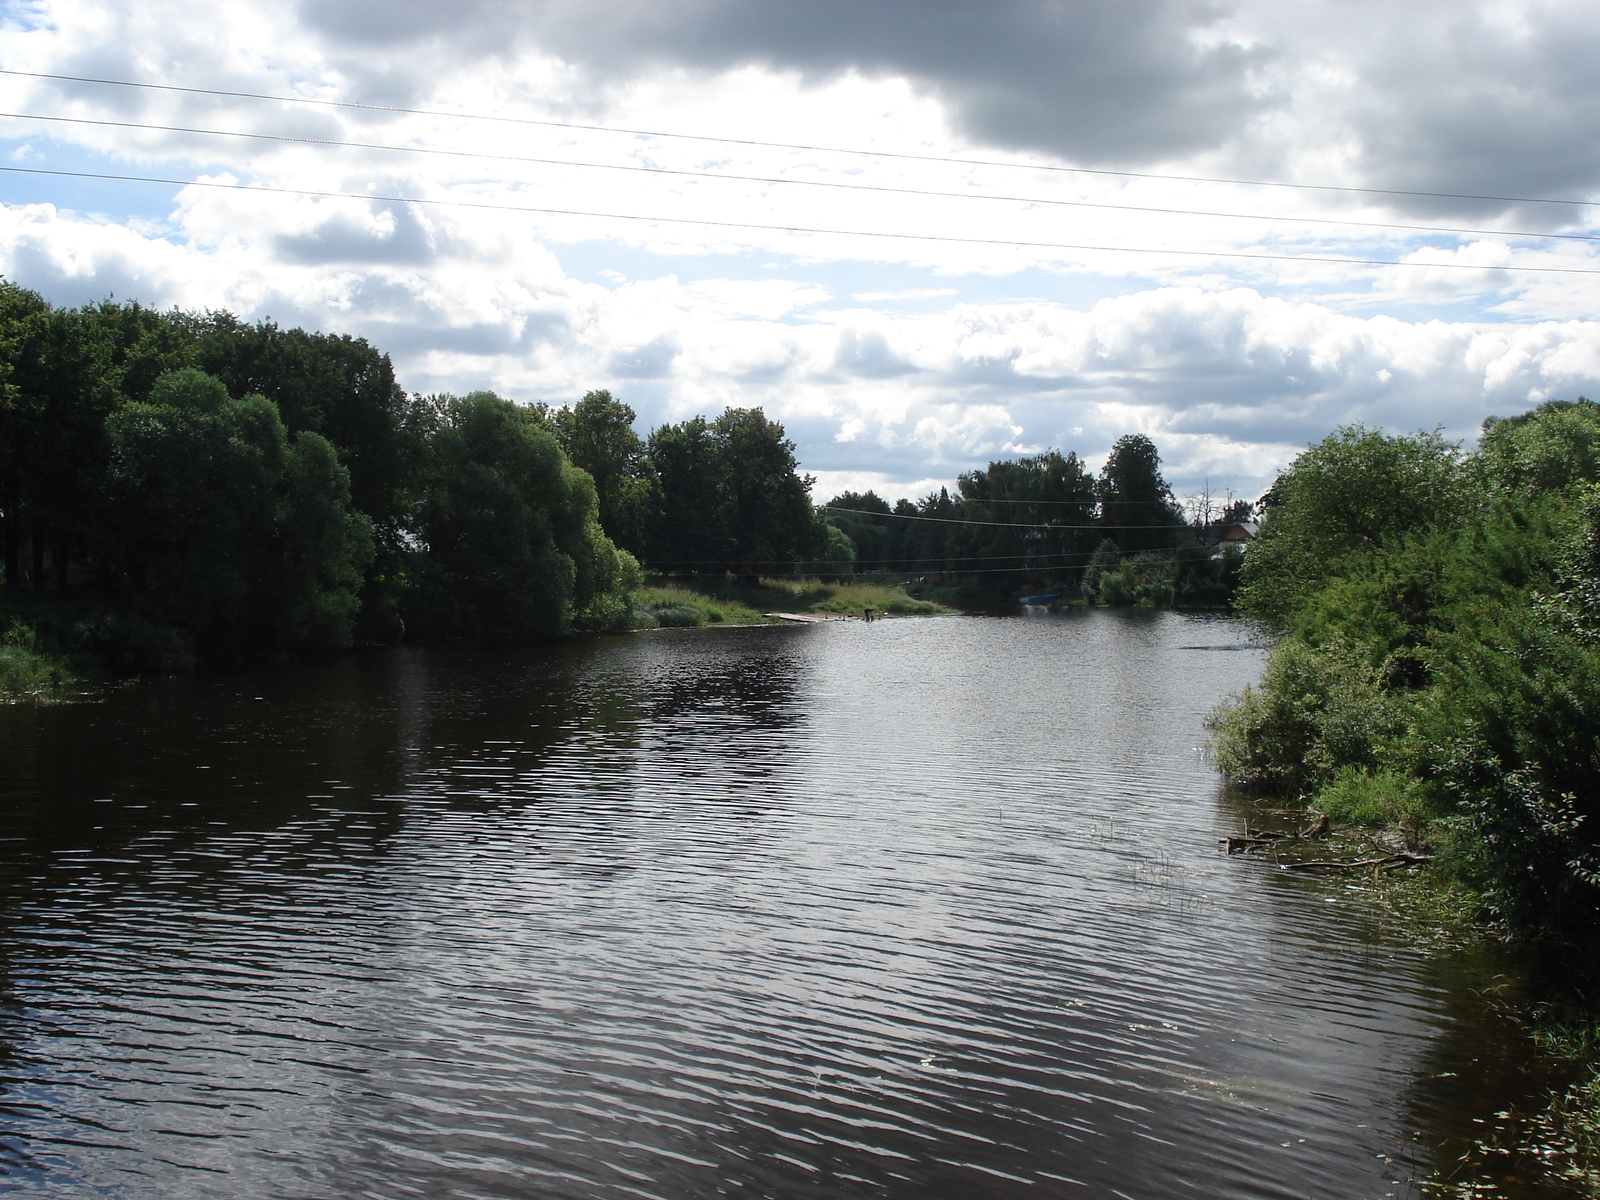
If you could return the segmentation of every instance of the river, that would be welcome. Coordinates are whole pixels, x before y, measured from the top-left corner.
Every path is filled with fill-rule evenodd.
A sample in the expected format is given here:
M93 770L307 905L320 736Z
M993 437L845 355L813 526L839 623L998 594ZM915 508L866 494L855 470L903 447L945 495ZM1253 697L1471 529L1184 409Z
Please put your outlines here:
M1167 612L1080 612L735 629L669 630L547 649L422 648L359 652L323 664L113 687L82 703L0 710L0 1187L58 1197L1131 1197L1406 1197L1412 1180L1517 1085L1516 1037L1481 1001L1493 964L1415 948L1354 891L1218 852L1239 813L1202 754L1204 712L1255 677L1264 657L1227 618Z

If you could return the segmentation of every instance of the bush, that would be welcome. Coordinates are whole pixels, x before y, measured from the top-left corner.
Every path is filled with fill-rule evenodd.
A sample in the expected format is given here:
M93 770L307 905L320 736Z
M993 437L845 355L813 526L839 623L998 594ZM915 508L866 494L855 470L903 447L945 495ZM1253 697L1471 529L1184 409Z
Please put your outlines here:
M1362 650L1340 640L1318 649L1288 639L1273 648L1260 683L1227 700L1207 718L1213 733L1213 750L1218 767L1241 782L1281 787L1305 794L1330 780L1341 766L1377 767L1381 747L1405 729L1400 708L1379 686L1378 674Z
M36 632L29 625L18 622L0 638L0 697L13 698L38 695L59 688L69 677L64 667L56 658L39 651Z

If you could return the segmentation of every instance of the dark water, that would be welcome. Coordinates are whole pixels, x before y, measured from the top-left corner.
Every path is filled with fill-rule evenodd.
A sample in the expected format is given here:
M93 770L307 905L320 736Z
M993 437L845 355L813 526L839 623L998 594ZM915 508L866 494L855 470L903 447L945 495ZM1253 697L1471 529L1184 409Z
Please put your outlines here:
M400 650L278 672L143 684L82 705L0 711L0 1187L48 1197L1370 1197L1418 1194L1406 1181L1503 1091L1519 1051L1481 1003L1484 967L1410 949L1351 894L1216 852L1235 819L1199 751L1204 711L1257 673L1261 659L1227 620L1171 614L1084 613L656 633L551 651Z

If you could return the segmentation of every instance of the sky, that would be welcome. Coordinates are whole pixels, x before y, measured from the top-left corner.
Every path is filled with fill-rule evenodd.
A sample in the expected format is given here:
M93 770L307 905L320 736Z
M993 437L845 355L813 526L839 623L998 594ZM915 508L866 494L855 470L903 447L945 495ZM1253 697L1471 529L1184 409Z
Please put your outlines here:
M0 18L0 274L64 306L116 297L364 337L392 356L405 389L568 403L604 387L634 407L640 428L757 405L785 426L820 501L845 488L916 497L990 461L1058 448L1099 466L1117 436L1149 435L1177 495L1256 496L1303 447L1350 421L1471 441L1485 418L1600 389L1600 71L1600 24L1590 3L1097 0L402 0L244 4L221 0L10 0Z

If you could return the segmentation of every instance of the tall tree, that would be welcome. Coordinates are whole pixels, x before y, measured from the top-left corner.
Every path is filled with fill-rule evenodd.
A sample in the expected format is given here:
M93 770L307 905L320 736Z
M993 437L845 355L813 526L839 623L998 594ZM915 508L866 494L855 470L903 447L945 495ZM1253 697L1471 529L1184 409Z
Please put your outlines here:
M1302 453L1277 480L1262 500L1267 516L1241 567L1240 606L1247 614L1271 624L1281 624L1352 555L1371 552L1404 535L1453 528L1471 507L1459 446L1431 432L1396 437L1358 424L1342 427Z
M616 549L598 525L595 488L589 475L571 464L539 413L486 392L444 399L416 529L424 548L412 569L416 587L407 604L407 624L422 637L464 636L521 641L551 639L604 606L638 579L633 557Z
M829 500L824 507L825 521L848 538L855 569L867 573L896 569L891 552L895 542L891 506L872 490L862 493L847 490ZM837 548L826 551L830 559L838 557Z
M223 382L233 395L261 394L273 402L290 433L306 430L320 434L335 447L350 474L352 503L371 517L383 536L390 536L410 505L400 429L408 402L397 382L390 358L360 338L282 329L267 320L251 326L222 311L192 321L196 345L196 365Z
M1097 485L1100 527L1104 534L1112 539L1125 554L1173 547L1184 524L1183 516L1161 471L1159 454L1153 442L1143 434L1130 434L1120 438L1114 443Z
M726 571L733 556L733 544L728 527L729 493L720 443L710 423L698 415L679 424L659 426L649 438L649 454L658 480L659 498L652 514L647 543L650 567L666 573L690 574Z
M785 437L783 427L765 417L760 409L727 409L713 424L727 488L729 535L734 571L748 583L757 583L761 572L786 569L789 563L820 557L827 545L826 532L811 503L808 492L815 479L798 474L794 443Z
M644 441L634 432L635 411L603 389L589 392L574 406L553 411L554 428L571 462L589 473L596 487L600 523L610 538L621 547L636 553L643 553L645 529L655 489L654 475Z
M991 462L986 470L961 475L962 518L975 523L962 529L962 553L1001 587L1022 583L1041 584L1050 578L1076 584L1082 575L1099 534L1093 529L1096 497L1095 479L1075 455L1051 451L1018 460Z

